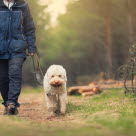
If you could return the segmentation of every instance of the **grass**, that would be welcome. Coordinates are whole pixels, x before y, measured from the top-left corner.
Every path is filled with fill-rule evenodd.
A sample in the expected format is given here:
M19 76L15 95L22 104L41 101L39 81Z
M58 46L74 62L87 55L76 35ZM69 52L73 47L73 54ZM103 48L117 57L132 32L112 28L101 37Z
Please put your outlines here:
M45 109L43 108L44 103L42 89L38 89L24 88L21 97L20 101L22 102L31 101L29 108L24 106L20 112L20 116L16 116L10 117L1 115L0 120L0 136L57 136L115 136L113 135L120 136L135 136L136 132L136 101L134 101L129 97L123 97L123 90L119 89L112 89L104 91L99 95L89 97L73 96L69 96L69 103L67 107L67 114L64 116L60 116L55 118L51 120L46 120L46 116L42 113ZM39 110L29 111L26 114L26 109L32 109L31 106L36 107L38 104L42 107L37 109Z

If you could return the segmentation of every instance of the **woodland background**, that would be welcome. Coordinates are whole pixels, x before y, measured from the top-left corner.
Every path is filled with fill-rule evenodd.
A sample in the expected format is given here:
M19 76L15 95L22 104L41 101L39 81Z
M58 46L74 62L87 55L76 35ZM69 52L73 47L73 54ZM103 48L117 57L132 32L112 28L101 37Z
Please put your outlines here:
M107 80L99 80L104 82L104 84L92 82L96 85L92 90L91 84L86 87L90 87L92 91L96 91L99 86L101 90L97 95L95 95L84 97L79 95L68 96L68 102L66 115L49 116L47 112L44 92L42 87L36 86L38 85L35 81L33 67L31 58L29 56L25 62L23 73L23 81L24 85L22 88L22 92L19 99L20 106L19 111L19 115L15 116L3 116L4 107L0 104L0 136L47 136L45 135L54 136L136 136L136 95L131 93L124 94L124 82L120 82L112 79L119 79L116 75L118 68L127 62L129 58L129 48L135 43L136 37L136 0L69 0L66 13L59 16L57 25L51 25L51 15L47 12L48 6L40 2L41 0L27 0L29 4L34 20L37 29L36 33L37 37L37 42L36 44L41 57L41 65L44 73L51 64L61 64L66 68L68 76L68 87L72 85L87 85L98 78L100 79L103 71L111 79ZM59 3L67 0L42 0L43 1L54 2ZM128 87L129 91L132 88L133 93L136 86L132 87ZM132 76L127 80L131 83ZM130 72L135 72L129 67ZM0 102L3 102L2 97L0 97ZM123 83L122 87L118 86ZM84 89L78 89L81 91Z
M135 7L136 3L136 0L70 0L67 6L67 12L64 14L59 16L57 25L53 27L50 24L50 15L46 11L47 6L43 6L39 4L37 0L27 0L29 4L35 23L36 27L37 42L36 44L38 48L41 58L41 63L44 73L51 64L59 64L63 65L66 69L68 74L68 84L71 85L78 84L78 81L93 81L101 72L105 72L112 79L116 73L117 69L122 65L127 62L129 55L128 51L132 44L134 44L136 40L136 11ZM24 85L34 85L34 79L32 63L29 56L25 63L24 70Z

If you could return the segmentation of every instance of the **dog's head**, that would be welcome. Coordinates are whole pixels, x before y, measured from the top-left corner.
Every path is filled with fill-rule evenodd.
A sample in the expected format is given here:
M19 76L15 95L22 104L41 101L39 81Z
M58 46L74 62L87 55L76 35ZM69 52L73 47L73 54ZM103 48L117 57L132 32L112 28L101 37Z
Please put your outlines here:
M66 70L60 65L52 65L52 67L51 65L47 71L47 75L49 83L52 87L61 87L62 85L66 83L67 79L66 74Z

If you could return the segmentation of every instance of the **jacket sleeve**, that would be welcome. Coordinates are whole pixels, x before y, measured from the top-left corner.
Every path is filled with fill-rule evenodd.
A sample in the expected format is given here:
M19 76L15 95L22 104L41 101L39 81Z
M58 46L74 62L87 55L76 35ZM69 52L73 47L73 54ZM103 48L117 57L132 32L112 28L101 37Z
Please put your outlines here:
M27 3L24 13L24 23L23 21L24 29L24 34L25 34L28 45L28 52L31 53L35 53L36 51L36 45L35 44L36 40L35 31L35 27L32 16L31 15L30 10L28 5Z

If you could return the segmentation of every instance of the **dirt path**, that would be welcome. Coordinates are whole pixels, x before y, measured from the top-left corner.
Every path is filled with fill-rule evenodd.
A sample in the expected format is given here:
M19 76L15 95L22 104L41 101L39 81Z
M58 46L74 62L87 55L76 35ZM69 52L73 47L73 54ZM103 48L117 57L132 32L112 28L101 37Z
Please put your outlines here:
M38 122L45 122L49 121L60 122L65 122L63 121L67 122L68 121L75 122L79 121L79 119L77 120L75 116L72 114L68 113L64 116L60 116L50 117L47 112L45 104L44 94L42 93L35 93L31 94L23 93L25 94L21 94L20 100L19 100L21 104L21 105L19 109L19 117L21 117L21 118L30 120Z
M21 95L19 99L19 102L21 105L19 109L19 114L18 116L23 119L25 119L36 122L41 122L41 123L53 121L54 123L57 122L63 123L64 122L74 122L72 123L80 122L80 121L76 116L76 115L69 113L68 113L64 116L59 116L51 117L51 119L47 112L46 108L45 103L44 93L21 93ZM1 117L3 115L3 111L4 109L2 105L0 105L0 113ZM75 102L77 105L81 103L82 103L82 102L81 98L78 102L77 100L72 98L72 101L76 101Z
M68 111L65 116L58 116L50 118L47 113L45 105L44 93L37 92L34 90L33 92L25 90L27 91L21 93L19 101L21 105L19 109L19 117L8 117L2 115L3 111L3 105L0 106L0 123L2 126L4 121L6 126L3 126L3 134L7 134L12 128L13 134L12 136L16 134L24 133L24 131L27 131L29 136L33 135L34 136L41 133L41 136L45 136L45 133L49 133L53 136L60 136L60 133L64 133L70 134L67 136L80 135L82 136L87 135L96 135L100 136L101 134L105 136L110 135L127 136L127 134L131 133L135 134L135 125L132 125L133 121L135 123L135 103L130 102L125 104L120 103L120 95L123 95L118 90L114 92L116 90L109 92L105 91L101 95L94 97L84 97L72 96L68 98L70 103L68 106ZM20 131L16 131L17 127ZM121 130L117 128L123 128ZM125 124L126 122L127 126ZM126 113L128 114L123 114ZM13 126L11 127L8 126ZM7 130L8 127L8 132Z
M48 121L54 119L52 120L57 120L58 117L53 118L53 117L49 119L46 110L44 97L42 93L39 94L36 93L32 94L22 94L22 96L20 98L21 107L19 109L19 116L25 119L27 119L40 122L44 121L42 122ZM60 121L60 118L59 119Z

